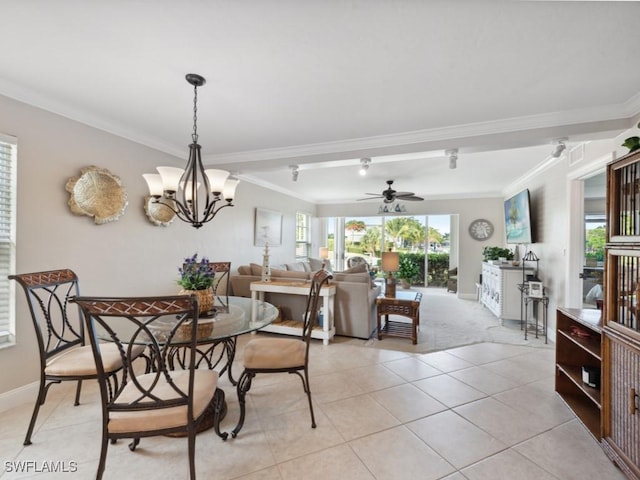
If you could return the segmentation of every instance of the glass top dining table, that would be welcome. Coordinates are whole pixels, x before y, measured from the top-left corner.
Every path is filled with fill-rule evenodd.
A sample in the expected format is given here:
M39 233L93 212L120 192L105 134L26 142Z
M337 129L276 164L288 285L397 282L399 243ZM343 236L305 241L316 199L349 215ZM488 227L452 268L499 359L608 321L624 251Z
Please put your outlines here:
M223 296L215 298L214 308L210 316L213 320L214 324L214 328L209 336L202 338L198 338L198 344L204 344L214 342L238 336L247 333L258 330L272 323L278 317L278 308L267 302L244 297L230 296Z

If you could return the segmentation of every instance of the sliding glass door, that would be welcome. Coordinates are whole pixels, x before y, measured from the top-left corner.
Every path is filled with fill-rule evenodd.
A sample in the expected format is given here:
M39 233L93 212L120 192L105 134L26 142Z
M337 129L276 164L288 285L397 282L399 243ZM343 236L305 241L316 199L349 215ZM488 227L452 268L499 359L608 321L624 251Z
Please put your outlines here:
M335 270L344 270L359 263L366 262L372 270L380 275L381 253L389 250L400 252L401 258L406 257L418 266L419 272L412 284L417 285L445 286L447 273L449 268L449 255L451 244L451 215L421 216L406 216L394 215L390 216L329 218L326 225L327 237L324 241L328 247L330 260Z

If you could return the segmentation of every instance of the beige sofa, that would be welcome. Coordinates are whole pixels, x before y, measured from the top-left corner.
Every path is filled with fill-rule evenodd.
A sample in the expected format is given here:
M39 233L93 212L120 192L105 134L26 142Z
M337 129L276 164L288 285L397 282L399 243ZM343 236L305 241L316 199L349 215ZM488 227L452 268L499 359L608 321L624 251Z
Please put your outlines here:
M334 323L337 335L367 339L371 336L377 325L375 299L380 293L381 287L372 284L368 272L358 267L342 272L334 272L331 283L336 285L336 292L334 308ZM304 296L273 293L266 293L265 300L281 308L283 318L301 320L306 306L306 300ZM261 281L262 267L256 264L245 266L240 266L237 273L231 275L231 282L233 295L251 297L250 286L251 281ZM313 273L312 268L319 266L313 263L307 264L301 263L274 266L271 270L272 280L290 280L297 281L310 279Z

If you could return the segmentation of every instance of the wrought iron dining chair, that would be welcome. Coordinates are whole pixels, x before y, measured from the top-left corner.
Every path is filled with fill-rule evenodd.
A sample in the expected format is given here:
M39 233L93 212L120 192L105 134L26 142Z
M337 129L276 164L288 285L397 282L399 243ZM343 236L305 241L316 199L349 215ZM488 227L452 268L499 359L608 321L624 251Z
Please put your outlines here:
M61 269L48 271L11 275L8 278L16 281L24 290L35 331L39 354L40 372L39 390L23 445L30 445L33 432L40 408L44 404L50 387L63 381L76 381L77 385L74 405L79 406L82 380L97 379L97 372L91 348L85 338L84 323L77 308L69 308L69 298L79 294L79 284L77 275L70 269ZM115 345L102 348L104 371L117 380L116 374L121 370L122 364ZM134 348L134 353L139 356L143 348Z
M231 266L231 262L210 262L209 266L213 269L216 274L215 282L213 290L214 295L218 298L220 304L225 307L228 307L228 300L225 300L229 293L229 287Z
M317 320L321 287L334 277L326 270L319 270L314 274L309 292L303 324L301 339L285 338L258 338L250 340L245 347L243 353L243 363L244 369L237 383L237 391L240 408L240 417L238 423L232 432L232 437L236 437L243 427L245 416L245 397L251 387L253 378L260 373L273 373L282 372L298 375L302 381L304 391L307 395L311 417L311 427L316 429L316 425L309 383L308 366L308 358L312 329Z
M219 420L224 402L224 393L217 388L218 373L213 370L196 368L196 349L198 334L198 302L196 296L177 295L173 296L129 298L77 297L71 300L79 305L83 312L98 372L102 409L102 437L100 458L96 478L101 479L104 474L108 443L120 438L132 438L129 449L134 451L141 437L180 434L187 435L190 479L195 479L195 446L196 434L203 423L213 414L213 425L220 436L226 438L219 430ZM99 339L108 339L117 347L125 367L122 381L111 397L110 392L110 379L103 364L101 352L106 344ZM171 370L166 359L167 351L178 343L189 351L187 369ZM151 364L149 373L137 367L131 352L136 344L145 344L148 350Z

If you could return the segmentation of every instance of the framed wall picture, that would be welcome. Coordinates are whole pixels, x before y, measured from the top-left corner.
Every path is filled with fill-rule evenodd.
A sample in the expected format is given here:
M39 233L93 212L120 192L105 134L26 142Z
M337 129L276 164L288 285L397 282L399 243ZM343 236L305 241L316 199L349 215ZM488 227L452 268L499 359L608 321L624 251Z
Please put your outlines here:
M269 246L279 246L282 242L282 226L283 216L281 212L274 211L260 208L256 208L255 215L254 246L264 246L267 239Z
M529 297L540 298L544 296L543 290L543 286L542 282L533 281L529 281L531 282L528 282L528 293Z

